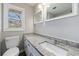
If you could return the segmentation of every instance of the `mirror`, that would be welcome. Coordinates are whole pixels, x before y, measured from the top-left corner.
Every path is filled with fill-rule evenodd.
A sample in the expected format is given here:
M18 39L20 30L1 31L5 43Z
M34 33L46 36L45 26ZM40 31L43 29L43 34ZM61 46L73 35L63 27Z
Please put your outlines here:
M74 16L78 14L78 4L76 3L44 3L46 4L41 3L41 4L36 5L34 9L34 23L38 23L42 22L46 23L44 22L49 21L62 18Z
M64 15L72 13L72 3L49 3L51 4L46 4L48 5L47 8L47 19L46 17L47 20L50 19Z
M42 12L41 11L37 13L34 15L34 21L36 22L40 22L42 19Z
M37 22L39 22L43 20L43 15L42 17L43 13L42 15L43 11L43 7L42 4L37 4L34 8L34 20L35 24Z

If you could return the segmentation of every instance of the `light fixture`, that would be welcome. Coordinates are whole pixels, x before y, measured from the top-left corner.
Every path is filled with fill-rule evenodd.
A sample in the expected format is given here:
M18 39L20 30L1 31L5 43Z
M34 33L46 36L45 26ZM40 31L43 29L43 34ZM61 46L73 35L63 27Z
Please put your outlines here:
M49 5L51 4L47 3L42 4L48 8L51 6Z
M38 4L38 8L41 9L42 9L42 4Z

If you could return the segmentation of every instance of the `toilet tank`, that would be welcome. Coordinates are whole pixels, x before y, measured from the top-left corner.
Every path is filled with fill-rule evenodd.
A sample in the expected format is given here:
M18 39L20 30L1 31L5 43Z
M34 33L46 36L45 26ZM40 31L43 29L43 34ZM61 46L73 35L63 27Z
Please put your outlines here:
M11 37L6 37L5 40L7 50L9 48L15 47L19 45L19 36L9 36Z

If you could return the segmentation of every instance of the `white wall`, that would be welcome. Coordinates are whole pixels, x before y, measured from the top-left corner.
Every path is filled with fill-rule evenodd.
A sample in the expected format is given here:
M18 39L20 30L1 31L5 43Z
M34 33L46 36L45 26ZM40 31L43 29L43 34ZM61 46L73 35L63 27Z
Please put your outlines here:
M32 33L33 31L33 14L32 16L33 13L32 8L29 6L25 4L19 3L14 4L16 3L12 3L12 4L25 9L25 28L24 33ZM20 43L19 47L21 51L23 49L23 45L22 36L23 32L19 31L4 31L6 32L2 32L3 36L2 39L3 37L2 43L4 40L5 36L6 37L18 35L20 36ZM3 43L2 44L2 55L5 51L5 50L4 47L5 49L5 44Z
M0 42L1 40L1 3L0 5Z
M17 4L13 4L15 5L25 9L25 31L23 32L28 33L32 33L33 31L33 9L30 5L29 7L26 3L15 3Z
M79 15L76 16L67 18L65 18L51 21L45 23L45 25L43 25L43 23L36 24L35 27L35 32L40 34L47 35L52 37L56 37L62 39L71 41L76 42L78 42L79 44ZM77 7L79 8L79 6ZM78 9L78 10L79 10L79 9Z
M27 4L21 3L11 3L14 5L25 9L25 28L24 33L33 33L33 12L32 7L28 6ZM5 31L7 32L3 32L3 36L5 37L15 35L19 35L17 34L23 35L21 33L23 32L19 31Z
M1 54L1 3L0 5L0 56Z

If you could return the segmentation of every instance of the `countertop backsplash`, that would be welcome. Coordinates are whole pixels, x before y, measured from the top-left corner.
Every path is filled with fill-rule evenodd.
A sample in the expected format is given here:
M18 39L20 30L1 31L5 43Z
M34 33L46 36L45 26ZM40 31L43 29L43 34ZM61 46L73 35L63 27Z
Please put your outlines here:
M51 40L54 40L54 44L59 44L64 45L62 44L66 45L77 48L79 48L79 43L74 42L66 40L61 39L48 36L40 34L34 33L35 34L45 37Z

